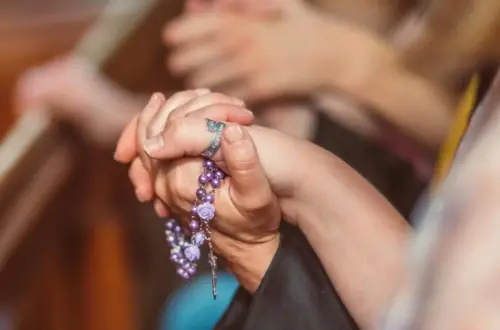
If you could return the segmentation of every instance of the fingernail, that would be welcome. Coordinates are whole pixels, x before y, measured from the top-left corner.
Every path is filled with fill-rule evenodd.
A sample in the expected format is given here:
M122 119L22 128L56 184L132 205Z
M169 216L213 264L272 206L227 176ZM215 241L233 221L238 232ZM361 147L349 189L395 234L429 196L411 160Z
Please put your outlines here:
M253 116L254 115L252 111L247 109L244 109L245 112L248 113L248 114Z
M161 97L161 93L154 93L151 97L148 103L148 105L152 105L150 106L157 105L160 101Z
M142 193L141 189L136 189L135 192L136 196L139 201L139 202L143 203L146 202L146 198L144 198L144 194Z
M224 139L230 144L232 144L241 140L243 136L243 132L242 128L238 125L233 125L229 126L224 130L223 135Z
M197 89L193 91L199 96L205 95L210 93L210 90L208 89Z
M245 102L237 98L232 98L232 103L238 106L245 106Z
M149 154L156 151L162 149L164 146L164 142L163 137L161 134L154 137L147 139L144 143L144 149L147 154Z

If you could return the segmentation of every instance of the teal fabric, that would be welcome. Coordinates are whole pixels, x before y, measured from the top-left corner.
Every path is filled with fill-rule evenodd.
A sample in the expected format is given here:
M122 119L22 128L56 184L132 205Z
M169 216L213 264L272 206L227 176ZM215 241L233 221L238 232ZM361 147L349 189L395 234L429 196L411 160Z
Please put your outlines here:
M166 304L160 329L163 330L208 330L213 329L229 305L239 285L235 278L231 275L227 273L219 273L217 284L217 298L214 302L212 295L212 282L210 274L203 274L187 282L185 286L175 292Z

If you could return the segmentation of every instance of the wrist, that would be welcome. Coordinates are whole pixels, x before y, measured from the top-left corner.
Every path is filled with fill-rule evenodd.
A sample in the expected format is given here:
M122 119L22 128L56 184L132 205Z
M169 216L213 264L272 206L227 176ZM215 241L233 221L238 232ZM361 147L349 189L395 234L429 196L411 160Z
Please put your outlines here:
M239 242L230 244L224 248L218 247L219 252L227 261L227 268L237 279L240 284L249 292L253 294L257 289L262 281L278 249L280 242L280 235L278 232L272 239L264 243L254 244L247 244Z
M364 93L377 83L379 78L387 66L391 64L397 57L391 46L382 39L364 28L341 22L328 20L325 24L324 30L327 40L337 40L340 42L334 43L324 43L325 49L321 52L324 56L317 62L322 69L320 72L323 83L319 90L324 90L339 89L352 96L365 101ZM336 72L332 76L331 72Z

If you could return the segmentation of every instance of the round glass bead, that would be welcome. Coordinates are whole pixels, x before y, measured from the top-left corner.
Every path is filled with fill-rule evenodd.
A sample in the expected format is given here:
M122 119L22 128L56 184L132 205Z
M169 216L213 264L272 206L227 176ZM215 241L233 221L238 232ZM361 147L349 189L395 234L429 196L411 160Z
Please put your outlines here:
M210 194L208 195L203 198L203 202L206 203L210 203L211 205L214 201L214 195L212 194Z
M176 223L176 221L172 219L171 219L167 221L166 224L166 228L169 229L173 229L175 227Z
M196 205L192 206L192 207L190 211L191 215L197 216L197 206Z
M201 199L204 197L205 197L206 193L204 189L202 188L198 188L196 191L196 196Z
M212 160L206 159L204 161L204 167L207 169L213 169L215 168L215 164Z
M187 271L182 268L178 268L177 270L177 274L186 279L189 278L189 275Z
M194 231L198 230L200 226L198 221L194 220L191 220L189 224L189 228Z
M208 179L206 175L205 174L201 174L203 175L200 175L198 180L200 184L204 184L203 185L207 183L208 181Z
M211 180L211 184L213 188L219 188L221 184L221 182L219 178L216 177Z
M177 254L171 254L170 259L171 261L177 263L179 260L179 255Z

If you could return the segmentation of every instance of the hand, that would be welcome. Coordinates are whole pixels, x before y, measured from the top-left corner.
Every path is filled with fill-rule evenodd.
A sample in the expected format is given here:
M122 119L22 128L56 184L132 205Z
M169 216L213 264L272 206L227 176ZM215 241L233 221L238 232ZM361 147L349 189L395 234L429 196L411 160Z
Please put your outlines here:
M143 202L151 200L154 196L153 187L153 180L148 176L153 169L153 162L145 153L144 148L137 148L137 143L143 145L149 138L157 135L163 131L169 119L173 121L186 115L194 109L204 108L209 105L216 104L230 104L241 105L243 104L240 100L215 93L211 93L207 90L202 89L198 90L190 90L176 93L166 101L164 96L158 92L154 94L140 115L134 118L131 122L125 129L120 140L115 157L123 162L131 162L131 169L130 174L132 181L138 183L135 185L137 198ZM227 120L243 124L250 124L253 120L253 115L250 111L240 112L235 112L227 111L221 114L221 120ZM156 209L160 216L166 216L166 212L161 203L156 203ZM157 111L157 107L161 107L161 111Z
M274 255L279 242L278 233L280 214L276 198L272 193L261 167L259 166L258 157L249 135L238 126L226 129L223 151L227 170L231 175L226 181L216 195L217 221L214 221L213 241L217 251L227 258L231 269L240 276L244 285L250 290L254 290L258 285ZM201 160L193 159L184 159L166 163L156 163L155 192L162 202L179 214L189 214L194 193L198 187L197 178L202 167ZM185 106L186 118L199 116L203 119L215 110L211 108L194 111ZM165 115L161 110L162 106L158 104L154 118L146 126L150 128L158 125L155 120L162 122ZM176 116L182 115L178 108L170 114L169 121L177 122ZM196 106L203 97L191 100L191 106ZM231 113L231 105L219 105L219 107L227 107L226 113ZM127 138L126 133L120 142L121 146ZM116 154L121 156L120 147ZM148 107L147 112L151 112L152 107ZM246 276L241 276L242 271ZM131 178L137 177L131 174Z
M185 3L185 8L188 13L196 13L211 10L240 12L247 14L255 14L261 16L273 16L281 13L286 2L282 0L187 0Z
M342 298L353 315L362 326L371 327L379 320L380 311L386 304L398 283L402 257L408 232L407 224L385 199L358 174L333 155L308 142L296 139L273 130L254 126L245 129L253 139L262 168L269 182L271 189L279 204L283 220L298 226L302 230L313 247ZM211 118L218 113L245 112L242 107L231 105L214 105L201 110L197 115L193 112L166 125L166 129L148 143L148 154L152 159L174 161L180 157L198 157L207 146L212 136L205 128L205 117ZM254 279L247 282L246 287L255 288L258 284L271 260L271 244L249 245L220 234L221 239L227 237L227 244L218 240L234 266L233 270L238 277ZM186 186L199 172L200 164L185 164L185 171L179 166L175 178L180 181L168 183L168 189L157 184L158 194L168 196L164 201L185 214L189 207L186 197L192 200L194 192ZM134 139L137 122L130 125L117 146L116 159L128 163L134 159L138 148L145 148ZM228 150L223 142L221 151L214 156L216 162L225 161L228 172L232 175L226 154ZM254 206L263 202L258 194L248 194ZM230 189L218 200L222 202L227 201L224 196L231 196ZM244 161L245 166L255 165L258 161ZM188 165L193 173L183 177ZM258 219L248 218L247 221L261 224ZM227 204L227 210L236 209L234 204ZM237 176L233 176L229 185L234 184ZM236 155L240 148L234 148L232 152ZM245 231L247 240L251 236ZM240 249L244 246L247 253Z
M163 126L165 130L157 135L150 135L149 139L143 135L136 136L136 132L150 132L154 131L153 127L163 127L156 122L149 124L147 118L151 121L151 109L157 106L152 99L139 118L132 121L124 131L116 149L115 160L125 163L132 163L130 176L137 190L149 190L147 198L143 195L138 197L143 201L153 199L152 181L148 173L149 162L156 160L172 160L184 157L194 157L199 156L209 143L212 134L205 130L205 119L193 115L196 110L202 111L209 118L216 120L244 124L250 124L253 119L251 112L229 102L216 104L200 109L203 99L207 100L214 96L208 95L200 96L172 111L170 107L172 100L178 96L186 96L182 91L161 105L162 110L152 116L167 121ZM308 173L308 168L314 168L314 165L310 166L304 157L315 156L321 149L307 142L283 134L277 131L255 126L247 128L258 148L264 170L270 179L273 190L286 200L303 182ZM226 168L225 160L220 152L213 157L219 167ZM144 160L146 149L150 158L143 167L137 155L142 154ZM294 167L286 166L290 162L295 163ZM286 163L282 163L275 159L286 160ZM175 141L175 143L166 143L166 141Z
M284 9L284 14L278 19L258 20L248 16L231 13L209 12L196 15L187 15L167 27L164 34L165 42L176 48L169 62L170 69L177 74L187 74L189 83L196 88L212 88L216 87L225 93L247 100L258 100L274 97L299 93L307 93L321 84L317 77L322 77L324 69L321 65L325 41L332 37L325 35L325 21L320 17L297 1L292 1Z
M233 272L245 288L251 293L256 290L265 274L279 246L279 226L281 219L281 214L277 198L272 192L266 177L259 163L257 154L248 133L238 125L227 128L224 134L224 144L222 152L225 159L226 171L230 176L225 179L222 185L215 193L215 206L217 214L211 225L212 240L216 253L227 259L229 270ZM165 166L160 165L156 179L155 188L156 194L169 209L173 210L184 219L189 219L193 199L199 186L197 180L203 166L203 161L195 158L189 158L173 161Z
M104 146L115 143L120 133L133 116L144 105L140 101L115 86L98 73L92 65L84 60L76 57L66 57L48 63L40 67L29 70L19 80L15 97L17 112L28 111L49 111L49 114L60 120L69 122L77 127L82 132L83 136L92 142Z

